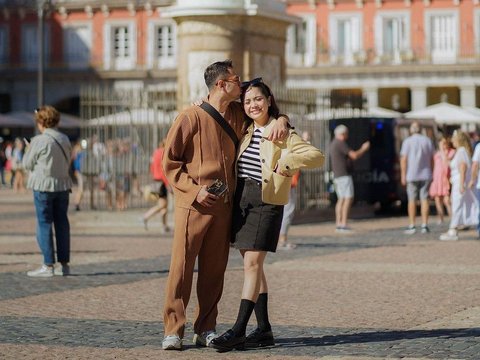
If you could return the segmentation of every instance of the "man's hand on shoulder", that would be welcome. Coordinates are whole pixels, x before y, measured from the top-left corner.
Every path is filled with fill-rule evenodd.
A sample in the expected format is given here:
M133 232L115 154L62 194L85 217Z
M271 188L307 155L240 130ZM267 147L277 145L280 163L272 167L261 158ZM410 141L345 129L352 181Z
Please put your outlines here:
M207 190L207 186L205 185L201 187L201 188L197 195L196 200L199 204L206 207L209 207L213 206L219 197L208 192Z
M289 121L288 117L287 117L283 115L277 119L277 121L272 128L268 138L268 140L273 141L281 141L286 139L289 133L289 130L288 125Z

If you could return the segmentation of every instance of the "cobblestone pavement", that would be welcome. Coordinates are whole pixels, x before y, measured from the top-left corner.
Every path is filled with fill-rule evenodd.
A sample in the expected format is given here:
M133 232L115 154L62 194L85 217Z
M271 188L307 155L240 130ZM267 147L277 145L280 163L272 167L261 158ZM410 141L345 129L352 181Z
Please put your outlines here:
M0 191L0 359L303 359L353 359L358 360L392 358L413 359L480 359L480 244L474 230L463 231L458 242L443 242L436 240L448 225L432 225L430 234L403 235L404 217L358 220L351 223L356 232L350 235L335 235L332 222L293 226L290 239L297 244L297 249L268 254L266 269L270 290L271 317L277 345L268 349L221 354L209 349L195 348L190 341L193 335L191 324L187 327L184 352L166 352L161 349L163 292L168 271L171 236L160 234L159 218L152 221L148 232L138 220L142 211L109 212L71 211L70 216L72 231L72 276L37 280L26 277L25 272L42 262L35 238L35 218L31 193L16 195L6 188ZM232 250L226 275L225 288L219 311L219 332L228 329L235 320L242 283L242 263L239 255ZM194 292L187 310L191 321L194 313L196 298Z

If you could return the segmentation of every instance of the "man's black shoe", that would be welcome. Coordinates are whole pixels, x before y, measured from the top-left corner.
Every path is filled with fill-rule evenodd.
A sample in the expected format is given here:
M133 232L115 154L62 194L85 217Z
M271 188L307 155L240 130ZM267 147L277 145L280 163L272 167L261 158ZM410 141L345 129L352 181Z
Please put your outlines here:
M261 328L257 328L249 334L246 338L245 345L246 348L254 348L271 346L275 345L274 340L273 334L271 330L266 331L259 329Z
M245 346L245 339L246 339L245 335L241 336L236 336L232 329L228 330L228 331L214 339L210 342L210 346L222 352L230 351L234 349L243 350Z

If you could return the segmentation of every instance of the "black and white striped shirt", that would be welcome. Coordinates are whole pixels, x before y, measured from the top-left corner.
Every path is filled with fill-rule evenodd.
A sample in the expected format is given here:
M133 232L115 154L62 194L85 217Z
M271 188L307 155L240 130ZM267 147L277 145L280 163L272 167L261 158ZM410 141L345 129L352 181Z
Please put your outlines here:
M243 178L250 178L260 182L262 181L262 175L260 157L260 142L264 128L255 128L252 138L248 146L245 150L241 155L237 163L238 167L238 177Z

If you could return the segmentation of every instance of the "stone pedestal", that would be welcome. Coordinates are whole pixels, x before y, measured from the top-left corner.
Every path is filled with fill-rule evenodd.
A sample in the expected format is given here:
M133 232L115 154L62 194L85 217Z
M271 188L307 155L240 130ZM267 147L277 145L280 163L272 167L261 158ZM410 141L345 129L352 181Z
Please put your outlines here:
M206 67L213 62L231 59L237 73L241 76L242 80L262 77L267 84L283 83L285 79L285 53L286 31L289 24L298 18L285 14L285 4L272 0L178 0L177 5L168 9L164 15L175 19L178 25L177 104L179 110L189 105L192 101L206 96L208 90L204 82L203 74Z

